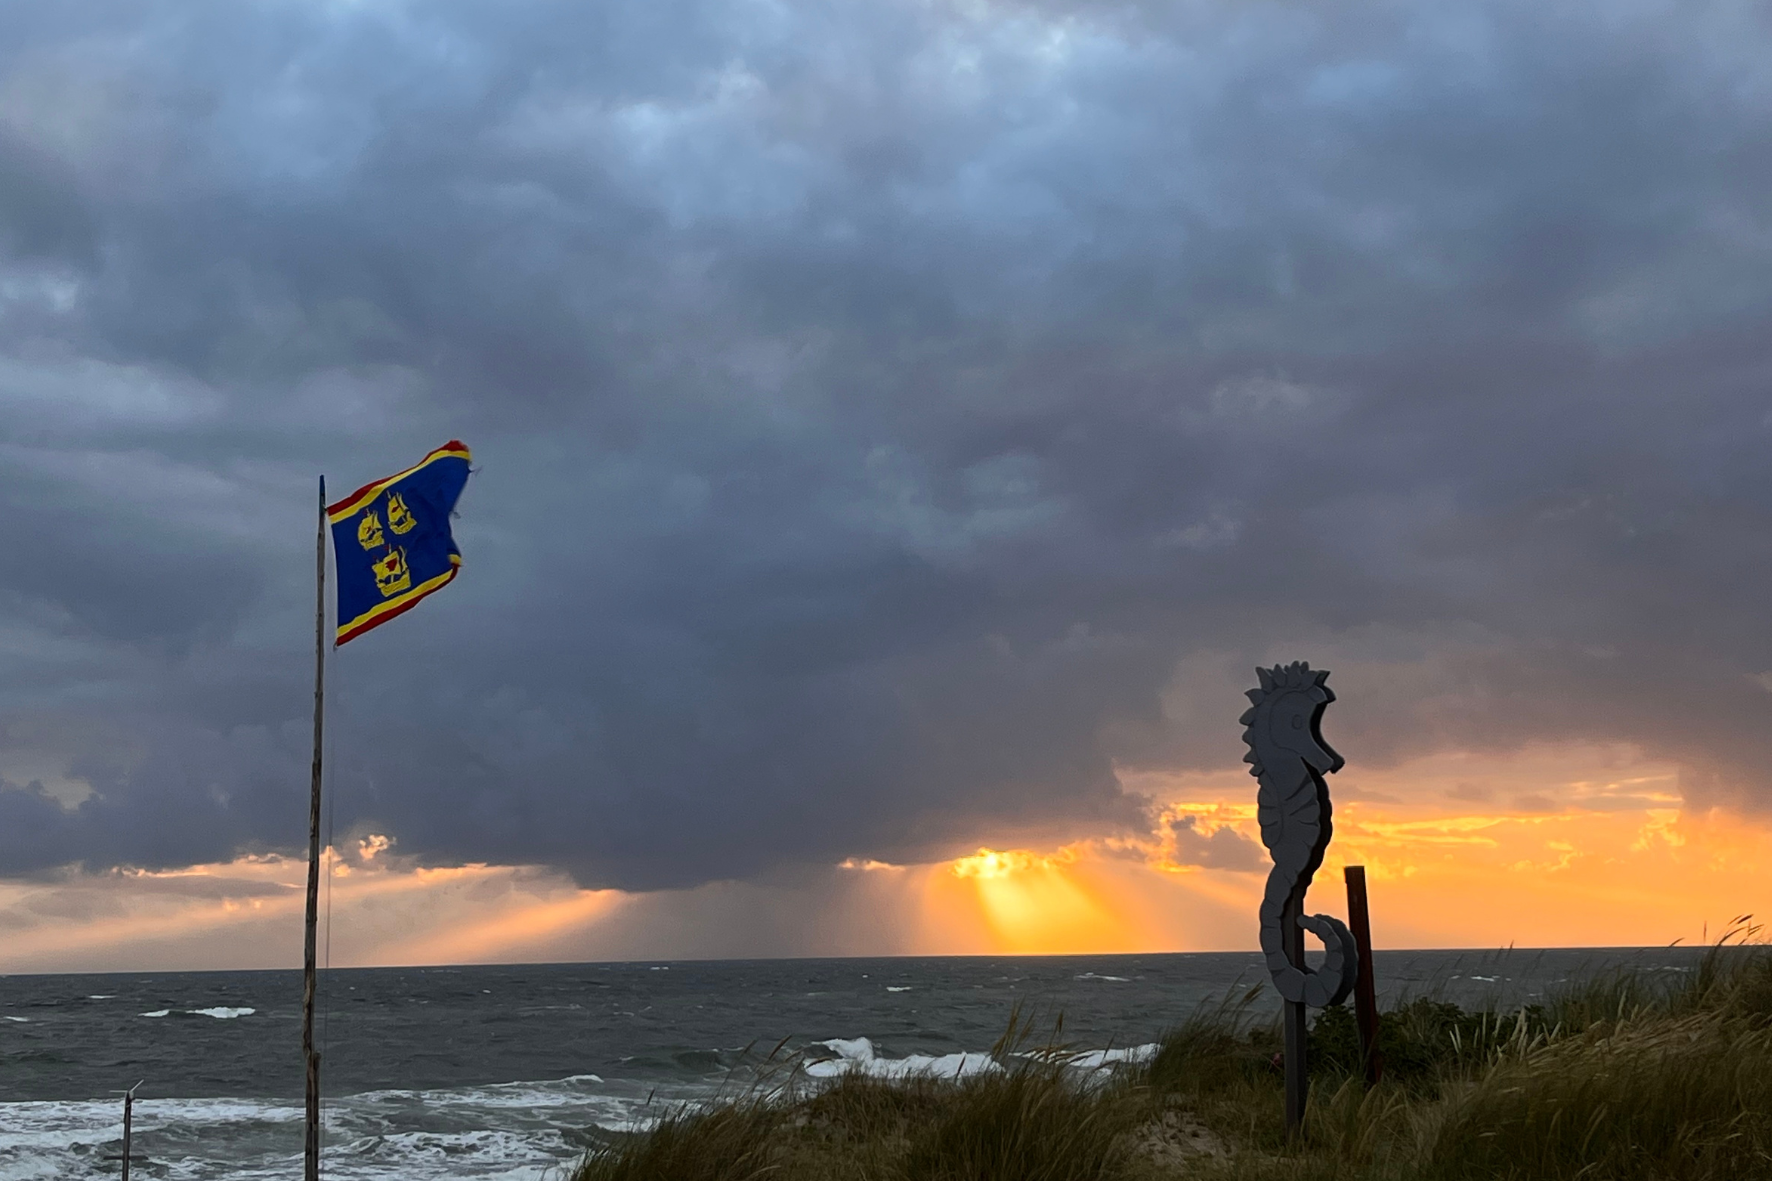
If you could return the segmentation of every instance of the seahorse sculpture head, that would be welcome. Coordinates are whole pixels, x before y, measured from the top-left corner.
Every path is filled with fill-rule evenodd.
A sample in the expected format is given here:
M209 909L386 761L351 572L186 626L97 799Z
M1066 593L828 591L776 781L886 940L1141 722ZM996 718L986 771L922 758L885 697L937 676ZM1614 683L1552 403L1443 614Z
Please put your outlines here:
M1328 670L1311 670L1306 662L1290 665L1256 669L1261 686L1246 693L1254 704L1239 720L1246 726L1244 740L1253 748L1244 760L1252 764L1252 774L1261 777L1270 766L1277 774L1287 774L1308 767L1321 774L1337 772L1346 764L1323 738L1319 727L1327 705L1336 699L1326 684Z
M1251 752L1244 758L1259 781L1258 816L1263 842L1274 859L1260 911L1262 949L1277 990L1285 1000L1321 1007L1341 1002L1351 992L1358 970L1358 951L1348 927L1330 916L1301 914L1303 897L1332 837L1331 808L1324 774L1339 771L1345 762L1321 736L1320 722L1327 705L1336 699L1325 683L1330 673L1301 663L1257 669L1259 687L1247 692L1253 706L1240 717ZM1292 915L1299 926L1322 939L1327 953L1321 967L1313 971L1287 953Z

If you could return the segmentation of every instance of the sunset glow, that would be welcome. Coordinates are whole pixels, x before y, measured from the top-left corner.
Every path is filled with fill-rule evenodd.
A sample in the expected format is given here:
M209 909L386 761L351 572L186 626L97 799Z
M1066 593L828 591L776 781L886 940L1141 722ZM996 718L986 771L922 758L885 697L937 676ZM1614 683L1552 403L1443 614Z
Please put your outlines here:
M1031 954L1118 950L1137 937L1125 927L1124 916L1112 895L1077 867L1083 854L1070 847L1045 856L1025 850L996 851L988 848L950 863L947 874L958 881L951 886L938 871L929 875L931 912L936 915L947 906L978 910L991 934L990 951Z
M1247 949L1254 945L1254 911L1268 866L1254 821L1253 781L1235 769L1206 776L1122 772L1126 788L1151 797L1152 832L1079 840L1056 848L984 847L949 861L916 866L854 858L822 872L814 885L765 888L729 882L658 894L580 889L556 871L487 865L426 867L400 855L396 836L365 833L327 861L334 965L645 958L745 954L1026 954ZM1341 868L1364 863L1371 884L1375 939L1383 946L1622 945L1701 940L1772 894L1772 829L1752 817L1682 810L1670 768L1645 762L1630 748L1543 748L1504 757L1452 754L1336 779L1335 841L1309 897L1312 910L1342 914ZM136 871L0 885L0 913L11 927L0 969L16 971L199 963L213 967L287 966L297 962L304 865L294 858L250 857L163 873ZM732 943L721 914L774 915L788 936L761 946Z

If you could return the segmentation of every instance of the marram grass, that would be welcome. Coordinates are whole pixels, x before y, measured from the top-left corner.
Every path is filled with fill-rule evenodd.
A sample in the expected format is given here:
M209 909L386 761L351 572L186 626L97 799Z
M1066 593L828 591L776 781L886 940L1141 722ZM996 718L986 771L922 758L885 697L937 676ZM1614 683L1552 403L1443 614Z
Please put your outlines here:
M648 1131L621 1136L588 1154L571 1181L1159 1181L1702 1181L1772 1181L1772 949L1732 939L1711 950L1696 971L1671 983L1660 977L1619 972L1572 985L1542 1004L1511 1012L1469 1012L1426 998L1396 1008L1382 1018L1387 1081L1369 1091L1356 1076L1351 1016L1333 1009L1319 1016L1312 1033L1313 1088L1303 1135L1289 1139L1283 1126L1277 1031L1248 1020L1255 990L1182 1023L1145 1067L1088 1075L1065 1068L1060 1047L1032 1048L1019 1015L994 1051L1004 1070L965 1078L886 1081L853 1074L816 1088L791 1074L738 1099L673 1114Z

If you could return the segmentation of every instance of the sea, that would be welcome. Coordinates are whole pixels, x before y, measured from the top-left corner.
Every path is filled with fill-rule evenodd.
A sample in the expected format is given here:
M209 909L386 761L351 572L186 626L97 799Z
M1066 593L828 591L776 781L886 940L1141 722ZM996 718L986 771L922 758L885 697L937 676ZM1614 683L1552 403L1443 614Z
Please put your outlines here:
M644 1127L668 1111L796 1078L816 1080L841 1072L962 1074L983 1067L1013 1017L1029 1026L1035 1042L1069 1046L1082 1070L1145 1057L1163 1032L1202 1008L1231 1003L1267 979L1261 960L1251 952L1058 957L968 957L566 964L332 970L323 976L318 1006L324 1101L323 1175L337 1179L561 1181L587 1150L613 1133ZM121 1167L123 1091L134 1086L132 1177L201 1181L299 1178L303 1144L300 972L266 971L0 976L0 1181L116 1176ZM1381 1001L1428 995L1470 1006L1527 1004L1574 977L1621 968L1688 973L1700 954L1683 948L1376 952L1373 963ZM1251 1017L1265 1020L1277 1004L1264 988L1251 1004Z

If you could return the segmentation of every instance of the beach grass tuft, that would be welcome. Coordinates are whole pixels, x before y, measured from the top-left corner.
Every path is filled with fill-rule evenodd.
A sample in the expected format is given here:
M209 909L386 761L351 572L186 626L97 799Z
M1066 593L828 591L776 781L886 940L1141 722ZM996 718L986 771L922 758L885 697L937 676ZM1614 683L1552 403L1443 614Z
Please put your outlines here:
M761 1097L752 1097L699 1109L683 1109L667 1114L643 1134L622 1136L603 1148L594 1150L575 1174L575 1181L751 1181L778 1176L785 1146L781 1132L785 1113L779 1105Z
M587 1155L573 1181L824 1181L1270 1181L1727 1181L1772 1176L1772 952L1744 920L1686 973L1611 972L1568 983L1536 1005L1473 1012L1431 997L1417 997L1381 1015L1386 1081L1368 1089L1361 1078L1351 1013L1333 1008L1318 1015L1311 1033L1312 1094L1303 1132L1291 1137L1283 1126L1277 1025L1255 1015L1261 989L1245 989L1181 1022L1143 1066L1079 1071L1056 1038L1034 1046L1019 1012L993 1051L996 1068L962 1077L880 1078L857 1072L813 1084L792 1072L745 1096L668 1116L649 1130L616 1137Z

